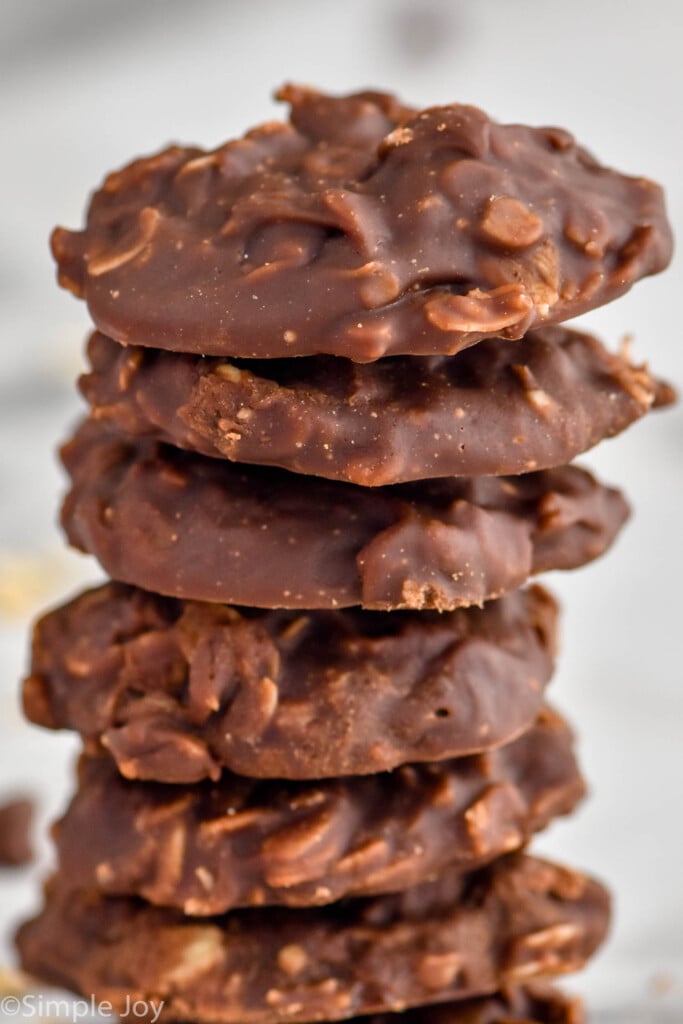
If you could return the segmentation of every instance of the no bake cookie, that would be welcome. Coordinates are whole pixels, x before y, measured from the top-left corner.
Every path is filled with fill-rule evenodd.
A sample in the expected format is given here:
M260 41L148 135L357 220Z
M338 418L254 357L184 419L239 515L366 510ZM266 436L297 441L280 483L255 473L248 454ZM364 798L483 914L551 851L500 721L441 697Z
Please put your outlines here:
M119 345L96 332L87 346L92 370L79 382L96 418L134 436L144 436L231 461L277 466L291 471L371 486L442 476L506 475L563 465L604 438L620 432L654 405L665 404L672 396L669 388L653 379L644 367L632 365L626 354L610 354L593 336L562 328L544 328L511 345L500 339L487 340L455 357L398 357L364 365L332 357L235 362Z
M629 177L602 166L564 130L497 124L477 108L455 104L416 112L381 92L334 97L291 85L278 94L291 105L291 123L270 122L213 151L175 146L112 173L92 198L83 232L56 229L52 241L61 284L85 299L97 328L119 341L186 352L247 358L332 354L363 362L391 354L451 354L489 335L519 340L533 326L562 321L617 298L642 276L664 269L673 246L660 187L641 177Z
M129 440L91 419L63 449L63 459L73 484L63 507L62 521L71 544L96 556L112 578L171 596L255 606L316 609L360 604L369 609L449 609L481 603L521 586L533 574L551 569L570 569L587 563L607 550L628 515L626 503L618 491L603 486L586 472L570 466L512 477L451 478L373 489L297 475L271 468L239 466L142 439Z
M73 893L56 880L47 888L45 910L17 933L23 968L49 981L111 1001L116 1011L129 999L164 1000L164 1020L214 1024L274 1024L338 1019L496 993L504 985L577 970L603 941L609 921L609 898L600 884L578 873L525 855L513 854L468 877L446 872L441 878L398 895L346 901L323 908L268 908L238 911L200 920L124 897L102 897L90 892Z
M512 743L485 754L438 763L405 766L389 773L302 783L249 780L227 772L218 783L184 787L125 782L109 758L81 758L77 793L55 832L62 885L141 897L153 903L182 909L187 915L214 915L239 907L264 905L311 906L349 897L403 891L443 872L467 872L524 845L533 833L576 806L584 791L568 727L557 714L546 708L534 726Z
M411 761L441 760L499 746L532 725L553 667L558 609L549 593L537 586L515 592L485 606L442 613L341 611L264 611L169 599L120 584L110 583L82 594L44 616L35 627L31 673L24 685L24 709L29 719L44 726L79 730L90 748L108 748L124 777L179 783L218 778L223 767L247 776L301 779L381 772Z

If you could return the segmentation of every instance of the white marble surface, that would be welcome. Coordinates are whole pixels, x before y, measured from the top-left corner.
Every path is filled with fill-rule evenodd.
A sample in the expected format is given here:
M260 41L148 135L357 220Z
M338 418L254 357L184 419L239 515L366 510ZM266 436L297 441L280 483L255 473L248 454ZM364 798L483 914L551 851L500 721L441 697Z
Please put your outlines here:
M681 133L683 6L679 2L608 0L563 5L546 0L481 0L477 3L391 0L255 0L251 3L117 0L4 0L0 5L0 202L0 330L3 338L0 365L0 646L0 792L26 788L39 794L43 822L64 802L75 741L22 725L16 704L17 681L25 664L28 620L37 609L99 574L93 564L64 550L54 521L62 481L52 451L80 408L72 386L87 323L84 308L56 288L45 239L53 223L79 224L85 195L107 169L171 140L212 144L273 113L270 89L287 78L341 90L369 84L395 89L415 103L461 100L477 103L501 119L567 125L604 160L665 182L674 226L683 238L683 137ZM566 602L563 653L552 695L580 728L582 757L594 794L578 815L541 838L538 849L592 870L611 882L618 906L611 942L587 972L573 983L609 1021L683 1021L683 713L681 611L683 491L680 472L682 414L677 410L648 420L583 460L626 488L637 511L633 522L609 557L589 569L551 581ZM680 324L681 264L678 260L665 276L640 284L629 296L585 319L612 341L634 333L637 353L675 382L683 380L683 345ZM11 960L9 937L16 921L36 904L39 867L28 873L3 873L0 879L1 962Z

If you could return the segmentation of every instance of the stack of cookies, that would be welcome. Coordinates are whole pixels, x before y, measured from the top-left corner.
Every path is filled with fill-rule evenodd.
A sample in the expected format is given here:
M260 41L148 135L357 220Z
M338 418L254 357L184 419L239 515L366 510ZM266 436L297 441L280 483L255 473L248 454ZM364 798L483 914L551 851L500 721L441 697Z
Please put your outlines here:
M557 324L624 293L634 281L667 265L672 245L659 188L601 167L562 130L495 125L478 109L454 105L417 112L378 92L337 98L287 86L292 122L266 124L212 152L175 146L109 176L93 198L83 232L56 231L52 242L62 284L86 300L96 326L81 387L91 412L63 451L72 486L62 513L69 542L97 557L113 581L77 597L38 622L24 699L28 717L47 727L76 729L85 740L76 796L54 832L60 861L41 914L18 935L23 964L33 973L128 1010L137 999L162 1008L160 1020L215 1024L285 1024L411 1010L409 1020L451 1024L576 1023L577 1005L544 985L548 978L580 967L604 939L609 897L597 881L523 852L532 834L575 807L584 792L570 729L544 699L555 652L557 605L529 576L584 565L606 551L628 515L622 495L568 462L671 397L669 389L594 338Z

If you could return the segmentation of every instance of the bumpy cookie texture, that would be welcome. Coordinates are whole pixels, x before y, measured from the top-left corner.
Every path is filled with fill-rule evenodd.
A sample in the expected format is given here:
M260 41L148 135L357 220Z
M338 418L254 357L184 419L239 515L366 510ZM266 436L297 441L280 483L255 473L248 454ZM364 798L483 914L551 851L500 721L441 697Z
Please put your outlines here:
M171 596L260 607L325 608L360 604L369 609L391 610L404 608L445 610L481 603L521 586L533 572L577 567L598 556L609 546L627 516L627 507L619 492L601 486L588 473L571 466L513 477L452 478L373 489L296 475L270 468L238 466L142 439L132 440L111 433L107 426L90 419L63 449L63 460L74 484L63 506L62 521L71 544L96 556L111 577Z
M17 867L30 863L33 857L31 834L35 809L33 801L27 798L20 798L5 802L0 805L0 867Z
M336 1019L494 993L507 984L578 970L603 940L609 922L609 896L598 883L567 869L515 853L474 875L462 877L452 872L403 894L337 903L324 908L243 910L200 921L132 899L66 891L56 880L48 889L45 911L19 931L18 943L24 968L39 977L112 1002L116 1011L129 998L164 999L163 1019L209 1024L271 1024Z
M562 129L495 124L479 109L455 104L417 112L378 92L336 98L291 85L278 94L291 104L291 124L270 122L212 152L176 146L110 174L91 202L84 231L57 229L52 238L60 283L86 299L97 328L119 341L187 352L255 358L327 353L365 362L390 354L451 354L489 335L519 340L530 327L564 320L620 296L639 278L666 267L672 245L660 188L646 179L628 177L601 166Z
M121 346L97 332L88 347L92 370L79 383L96 417L131 435L145 436L230 461L278 466L291 471L370 486L377 486L431 477L517 474L565 464L604 438L619 433L653 405L670 401L670 390L622 355L611 355L594 337L562 328L544 328L513 345L493 338L455 357L398 357L364 365L326 356L287 360L236 362Z
M85 593L45 616L35 627L31 673L24 686L24 709L30 720L48 727L77 729L92 748L107 747L124 776L183 784L220 776L223 767L247 776L293 779L319 778L386 771L406 762L439 760L478 752L511 740L534 722L552 671L556 640L557 606L549 594L537 586L518 591L483 607L441 613L339 611L267 612L168 599L119 584L111 583Z
M514 742L492 752L440 763L404 766L392 773L308 783L256 782L227 773L218 784L184 787L125 782L109 757L81 759L78 792L55 832L62 884L112 894L137 895L158 905L178 907L191 916L219 914L237 907L266 905L309 906L329 903L345 897L403 891L444 871L467 872L525 844L533 833L574 808L584 792L569 729L560 717L547 708L534 726Z

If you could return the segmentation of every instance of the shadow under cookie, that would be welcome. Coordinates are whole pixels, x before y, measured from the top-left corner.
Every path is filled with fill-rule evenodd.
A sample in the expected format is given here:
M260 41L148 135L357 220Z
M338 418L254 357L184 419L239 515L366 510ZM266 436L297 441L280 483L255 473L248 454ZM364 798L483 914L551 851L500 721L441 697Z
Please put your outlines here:
M586 1024L581 1003L577 997L567 996L551 986L539 983L526 986L506 986L505 991L488 997L415 1008L401 1013L401 1024ZM348 1022L350 1024L397 1024L395 1015L376 1015L372 1017Z

